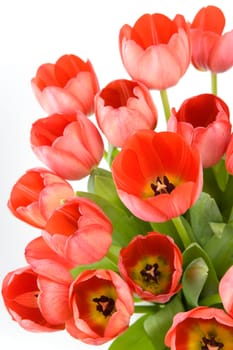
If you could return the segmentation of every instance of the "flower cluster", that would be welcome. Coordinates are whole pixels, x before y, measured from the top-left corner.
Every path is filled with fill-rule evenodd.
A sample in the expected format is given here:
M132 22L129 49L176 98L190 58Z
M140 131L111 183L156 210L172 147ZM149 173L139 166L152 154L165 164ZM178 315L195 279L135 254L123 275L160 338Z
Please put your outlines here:
M229 109L226 102L217 94L217 75L233 67L233 30L224 34L225 18L223 12L214 5L200 9L190 24L180 13L173 20L160 13L142 15L132 27L126 23L119 31L119 46L122 63L131 78L114 80L101 89L95 70L90 61L85 62L74 54L61 56L55 64L47 63L40 66L31 82L37 100L48 115L35 121L31 128L30 140L33 153L46 166L29 169L16 181L9 196L8 207L14 216L37 229L41 233L25 247L26 265L8 273L3 280L2 295L5 305L11 316L20 326L29 331L51 332L65 330L73 337L88 344L99 345L111 340L110 350L128 348L154 350L198 349L207 350L233 349L233 136ZM177 84L191 65L198 70L211 72L212 91L187 98L177 110L169 106L167 90ZM159 90L163 104L167 129L163 131L156 131L159 114L150 90ZM87 191L74 191L73 182L88 177ZM136 320L131 322L134 313L143 314ZM102 160L106 162L106 167L100 167Z

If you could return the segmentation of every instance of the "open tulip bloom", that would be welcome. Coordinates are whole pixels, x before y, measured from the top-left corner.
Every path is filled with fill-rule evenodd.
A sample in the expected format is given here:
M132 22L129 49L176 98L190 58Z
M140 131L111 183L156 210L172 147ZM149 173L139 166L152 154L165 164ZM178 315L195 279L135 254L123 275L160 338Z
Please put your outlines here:
M32 125L29 137L33 153L46 166L28 169L13 185L7 205L13 215L36 231L37 235L25 247L25 265L7 273L2 284L2 298L11 318L27 331L38 332L64 331L74 339L94 346L108 342L110 350L134 349L157 350L233 350L233 137L229 106L217 92L217 76L233 66L233 31L223 33L225 18L222 10L214 6L203 7L190 21L178 13L173 20L160 13L142 15L132 26L124 24L119 31L119 54L130 79L116 79L100 88L97 75L89 60L85 61L75 55L62 55L55 64L47 63L40 66L31 82L35 97L48 115L36 120ZM166 90L177 84L191 64L199 71L210 70L211 90L192 96L185 96L180 106L170 108ZM166 130L157 130L157 123L161 117L151 93L151 89L160 91L166 122ZM77 190L73 183L87 178L87 190Z

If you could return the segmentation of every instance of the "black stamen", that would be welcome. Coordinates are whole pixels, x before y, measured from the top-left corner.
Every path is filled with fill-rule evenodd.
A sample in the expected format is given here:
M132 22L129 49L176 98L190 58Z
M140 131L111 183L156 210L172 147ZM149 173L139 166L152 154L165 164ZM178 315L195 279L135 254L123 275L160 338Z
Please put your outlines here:
M152 182L150 186L154 193L154 195L158 195L164 193L171 193L175 187L170 181L169 183L169 179L164 175L165 176L161 177L158 176L155 181Z
M156 263L152 265L147 263L144 269L140 271L141 276L142 276L144 281L149 282L149 281L153 281L157 284L159 283L158 279L161 274L161 273L158 269L159 265Z
M219 350L223 348L224 346L224 344L220 342L218 342L216 341L214 336L210 336L210 338L204 337L202 337L202 343L205 343L203 344L205 345L201 346L201 350L211 350L213 346L214 347L218 347L218 349L216 350Z
M91 299L96 303L97 303L96 308L96 310L100 312L106 317L112 314L115 308L115 301L111 298L108 297L102 294L100 298L95 298Z

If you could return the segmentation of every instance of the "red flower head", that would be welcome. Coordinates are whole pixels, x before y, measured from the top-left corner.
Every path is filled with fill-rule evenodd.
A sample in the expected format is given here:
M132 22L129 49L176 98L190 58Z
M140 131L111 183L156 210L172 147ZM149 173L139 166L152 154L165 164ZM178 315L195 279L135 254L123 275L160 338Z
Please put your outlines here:
M233 175L233 135L232 133L228 146L227 145L226 156L226 168L229 173Z
M194 67L200 70L209 70L214 73L220 73L225 71L232 67L233 63L233 30L224 34L223 31L225 24L225 17L222 11L217 6L208 6L200 9L194 18L190 29L192 48L192 63Z
M112 224L101 209L93 202L89 199L76 197L67 201L55 210L48 220L42 235L47 243L57 254L61 256L73 265L82 264L87 264L95 262L103 258L107 252L112 242Z
M129 325L130 318L134 310L132 294L126 282L116 273L110 270L86 270L78 276L71 286L70 291L70 301L73 313L73 318L66 322L66 329L72 336L86 343L96 345L102 344L114 338L127 329Z
M134 81L120 79L111 82L96 95L96 116L98 124L108 140L111 144L117 147L122 147L129 136L139 129L155 129L157 122L157 111L149 91L146 87L138 82Z
M197 147L201 155L202 163L203 167L209 167L215 165L221 158L225 152L231 133L230 115L228 107L225 102L214 94L199 94L201 95L194 96L184 101L177 112L174 108L172 109L171 116L168 121L168 130L176 132L184 137L191 146Z
M25 222L36 227L41 228L45 226L47 220L55 208L60 205L62 200L69 198L74 196L74 192L70 184L57 175L46 169L42 168L34 168L29 170L23 175L18 180L13 187L10 194L10 198L8 202L8 206L11 211L16 217Z
M209 350L233 349L233 319L222 310L221 309L204 307L198 307L186 312L181 312L175 315L172 326L168 331L165 338L165 345L169 347L172 350L194 349Z
M68 296L69 286L71 282L71 278L61 283L55 282L51 280L42 278L33 271L30 266L27 266L8 273L3 280L2 289L2 294L5 305L8 311L14 320L19 323L20 326L29 331L38 332L51 332L61 330L65 328L65 320L71 316L68 300Z
M36 75L31 81L33 90L37 99L42 107L47 113L52 114L56 113L63 114L72 114L81 111L85 114L92 114L94 107L94 97L99 89L99 84L94 70L90 61L85 62L75 55L65 55L60 57L55 64L47 63L40 66L37 71Z
M154 302L163 303L167 302L170 298L180 290L181 286L179 283L182 273L182 256L181 252L170 237L156 232L149 232L146 236L138 235L130 242L128 246L122 249L120 253L119 268L121 274L133 291L143 299Z
M137 20L133 27L126 24L121 28L119 36L119 42L121 57L124 65L127 71L132 78L141 82L151 89L163 90L176 84L186 71L190 63L191 55L191 48L189 32L187 23L182 15L178 15L172 20L162 14L145 14Z
M154 222L163 222L182 214L192 206L198 198L201 192L202 186L202 168L199 154L196 150L191 148L181 136L172 132L161 132L157 133L150 130L140 130L130 137L121 151L116 157L112 165L112 172L117 191L122 201L133 214L142 220Z
M231 266L225 273L221 279L219 285L219 292L222 302L223 305L227 313L233 318L233 266Z
M71 120L69 116L55 114L48 117L39 119L32 125L31 132L31 143L33 151L39 159L41 161L60 176L69 180L78 180L88 175L91 171L93 167L97 166L102 158L104 150L103 141L99 132L95 125L84 115L80 112L76 119Z

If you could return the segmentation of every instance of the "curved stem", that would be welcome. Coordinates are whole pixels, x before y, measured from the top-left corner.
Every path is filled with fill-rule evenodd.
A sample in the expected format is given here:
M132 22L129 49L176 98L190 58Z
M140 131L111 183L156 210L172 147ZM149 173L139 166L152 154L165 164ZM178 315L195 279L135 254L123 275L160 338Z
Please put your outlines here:
M160 306L158 305L135 305L134 308L134 313L153 313L159 310L160 308Z
M174 225L175 226L181 240L185 248L192 242L188 233L182 221L180 215L179 217L173 218L172 221Z
M216 95L217 95L217 74L215 73L211 73L211 92Z
M165 116L166 120L167 122L170 116L170 108L167 92L166 90L161 90L160 93L161 98L163 106Z

